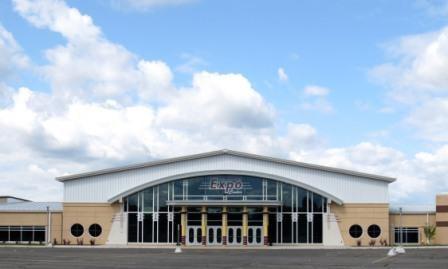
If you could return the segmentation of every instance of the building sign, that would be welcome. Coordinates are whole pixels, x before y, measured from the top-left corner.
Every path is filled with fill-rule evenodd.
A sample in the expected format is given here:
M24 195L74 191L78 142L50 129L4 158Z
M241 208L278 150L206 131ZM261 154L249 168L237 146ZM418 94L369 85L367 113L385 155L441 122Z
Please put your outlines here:
M238 179L232 180L220 179L216 178L212 178L210 181L209 188L211 190L221 190L226 194L241 194L244 186L243 181Z

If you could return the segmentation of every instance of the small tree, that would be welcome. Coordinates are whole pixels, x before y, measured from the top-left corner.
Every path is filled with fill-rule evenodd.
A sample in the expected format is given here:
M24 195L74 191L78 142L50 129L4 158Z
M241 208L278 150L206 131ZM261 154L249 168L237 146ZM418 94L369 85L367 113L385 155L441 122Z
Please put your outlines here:
M424 228L424 233L426 237L426 241L428 245L431 244L432 239L435 237L436 231L436 226L432 225L426 225Z

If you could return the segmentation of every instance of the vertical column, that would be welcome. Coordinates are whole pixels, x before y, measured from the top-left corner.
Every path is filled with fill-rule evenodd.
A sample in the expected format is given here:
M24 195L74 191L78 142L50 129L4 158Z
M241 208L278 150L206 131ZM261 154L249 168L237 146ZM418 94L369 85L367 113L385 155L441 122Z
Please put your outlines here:
M247 245L248 243L248 211L247 206L244 206L243 209L243 241L243 245Z
M263 208L263 231L264 245L267 246L269 245L268 231L269 223L269 213L268 208L269 207L265 206Z
M227 219L228 221L227 208L225 205L222 210L222 243L223 245L227 245L227 238L228 224Z
M202 206L201 213L201 223L202 241L202 245L206 245L207 226L207 208L206 206Z
M181 244L184 245L186 244L186 240L187 224L187 208L186 206L182 206L181 211Z

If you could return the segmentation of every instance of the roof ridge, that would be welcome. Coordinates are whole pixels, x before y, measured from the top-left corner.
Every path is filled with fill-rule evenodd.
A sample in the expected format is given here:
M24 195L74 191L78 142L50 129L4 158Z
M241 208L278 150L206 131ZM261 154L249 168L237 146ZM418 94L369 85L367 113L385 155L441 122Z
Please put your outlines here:
M227 154L236 156L256 159L266 161L281 163L288 165L293 165L311 169L316 169L325 171L369 178L383 181L392 182L396 180L395 178L351 170L320 165L301 162L275 157L266 156L227 149L218 150L183 156L169 158L122 166L113 168L109 168L69 175L57 177L55 179L61 182L84 177L99 175L129 170L149 167L159 165L182 161L198 159L215 156L223 154Z

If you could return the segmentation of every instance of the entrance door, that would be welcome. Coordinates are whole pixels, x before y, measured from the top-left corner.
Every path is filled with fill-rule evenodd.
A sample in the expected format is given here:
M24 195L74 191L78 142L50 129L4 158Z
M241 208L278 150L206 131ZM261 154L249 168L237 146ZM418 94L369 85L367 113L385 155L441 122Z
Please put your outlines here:
M262 243L262 231L263 227L261 226L251 226L249 227L248 228L248 244L251 245L261 245Z
M240 226L230 226L228 227L227 240L229 245L242 245L242 227Z
M202 231L201 226L187 226L187 238L186 243L189 245L200 245L202 242Z
M208 226L207 229L208 230L207 237L208 242L206 242L210 245L221 245L222 243L222 227L220 226Z

